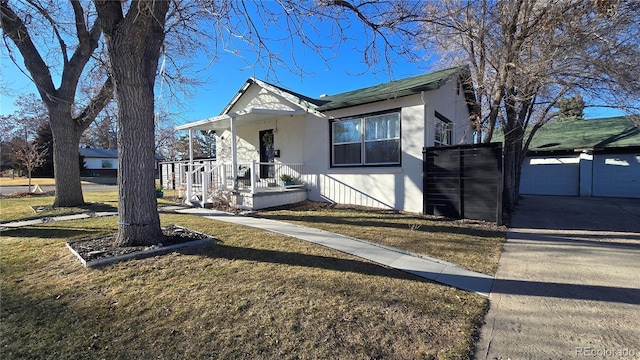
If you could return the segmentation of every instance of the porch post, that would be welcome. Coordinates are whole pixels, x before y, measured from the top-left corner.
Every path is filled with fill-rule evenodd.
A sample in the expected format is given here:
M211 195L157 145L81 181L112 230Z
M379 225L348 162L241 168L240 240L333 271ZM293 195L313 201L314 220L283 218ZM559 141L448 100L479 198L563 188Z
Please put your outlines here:
M186 188L186 200L190 203L192 196L192 186L193 178L192 180L193 172L193 129L188 129L189 137L189 162L186 181L187 181Z
M227 181L226 166L223 162L222 164L218 165L218 170L220 175L221 181L221 187L223 190L227 190Z
M204 170L202 174L202 199L201 206L204 207L205 202L209 201L208 200L208 191L209 187L211 170L210 162L206 161L205 163L204 161Z
M256 173L257 175L256 168L256 161L257 160L253 159L251 165L250 178L251 190L251 194L256 194L257 192Z
M235 118L231 116L230 120L231 140L231 154L232 170L233 188L234 190L238 189L238 185L237 174L238 170L237 157L237 148L236 129Z

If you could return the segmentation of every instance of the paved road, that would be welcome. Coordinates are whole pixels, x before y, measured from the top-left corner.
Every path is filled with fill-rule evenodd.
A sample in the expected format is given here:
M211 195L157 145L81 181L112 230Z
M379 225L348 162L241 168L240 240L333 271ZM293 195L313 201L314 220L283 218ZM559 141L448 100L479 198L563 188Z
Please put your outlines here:
M485 319L476 353L476 359L552 359L585 358L640 359L640 199L571 198L567 197L524 197L515 214L490 296L490 309Z
M28 186L0 186L0 193L5 195L10 194L16 192L24 192L28 191ZM83 191L109 190L116 190L118 186L114 185L82 185ZM45 191L55 190L55 186L42 186L42 189Z

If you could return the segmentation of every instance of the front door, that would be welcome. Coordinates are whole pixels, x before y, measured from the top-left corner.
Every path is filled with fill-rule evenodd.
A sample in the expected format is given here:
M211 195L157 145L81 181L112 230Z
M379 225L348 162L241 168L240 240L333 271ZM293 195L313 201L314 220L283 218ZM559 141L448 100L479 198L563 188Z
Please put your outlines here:
M267 165L263 163L274 163L274 133L272 128L268 130L264 130L259 132L260 151L260 178L275 178L275 170L273 165Z

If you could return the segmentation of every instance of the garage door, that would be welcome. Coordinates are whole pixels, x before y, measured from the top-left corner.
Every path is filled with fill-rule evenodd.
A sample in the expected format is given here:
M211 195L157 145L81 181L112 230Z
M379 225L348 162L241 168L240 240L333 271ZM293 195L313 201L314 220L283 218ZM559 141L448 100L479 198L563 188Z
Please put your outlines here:
M614 197L640 198L640 153L638 154L598 154L594 155L593 171L593 188L592 192L593 196Z
M527 157L523 163L521 176L520 193L524 195L550 195L577 196L579 193L579 157L575 156L555 156L553 157Z

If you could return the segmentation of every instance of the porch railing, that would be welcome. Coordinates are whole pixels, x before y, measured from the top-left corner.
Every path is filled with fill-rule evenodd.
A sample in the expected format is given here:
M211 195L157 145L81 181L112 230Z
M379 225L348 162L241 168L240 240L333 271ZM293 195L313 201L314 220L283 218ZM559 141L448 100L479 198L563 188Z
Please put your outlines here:
M246 191L253 194L266 191L280 191L287 188L303 186L301 179L303 172L303 163L266 163L254 161L247 163L238 163L235 182L233 176L233 164L227 163L181 164L180 172L185 174L182 186L185 190L185 198L190 201L196 199L205 201L217 190L233 190ZM287 175L294 179L293 184L285 184L281 179L282 175Z

